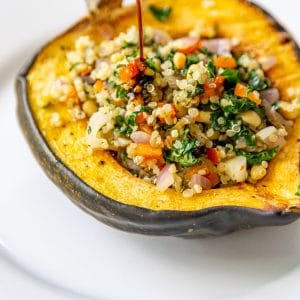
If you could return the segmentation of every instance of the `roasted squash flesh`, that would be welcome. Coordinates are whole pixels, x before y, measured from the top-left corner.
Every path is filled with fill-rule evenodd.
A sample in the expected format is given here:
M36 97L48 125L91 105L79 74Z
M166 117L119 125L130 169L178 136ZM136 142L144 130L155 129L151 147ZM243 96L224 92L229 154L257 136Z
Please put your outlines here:
M42 108L44 90L48 90L53 78L68 73L65 55L79 36L87 34L96 41L100 41L110 34L107 29L109 24L114 29L113 36L117 34L136 22L135 7L115 9L113 13L108 16L94 17L87 17L69 31L53 41L41 51L29 72L27 78L29 84L28 95L32 111L39 128L52 150L61 161L86 183L100 193L121 203L154 210L195 211L207 208L223 206L236 206L267 211L287 211L300 209L300 197L296 195L300 180L299 170L300 130L300 119L295 119L295 125L286 145L280 152L276 159L270 163L267 176L261 181L256 184L243 184L235 186L205 191L200 195L185 199L180 193L170 190L161 193L154 186L134 177L126 170L107 152L98 151L90 154L84 138L86 130L87 121L72 122L66 106L59 104L50 107ZM172 16L168 21L163 23L156 20L149 11L145 8L144 18L145 24L168 31L174 37L181 36L193 28L201 20L216 25L221 36L240 39L242 49L257 57L275 55L277 62L276 66L269 71L268 75L284 96L286 100L293 100L289 93L290 89L300 89L300 67L299 58L294 44L284 36L264 14L261 10L244 1L234 0L215 0L212 5L207 6L204 1L191 0L187 2L182 0L153 0L143 2L146 8L150 4L169 6L173 8ZM58 110L63 117L64 127L54 128L50 125L51 114Z

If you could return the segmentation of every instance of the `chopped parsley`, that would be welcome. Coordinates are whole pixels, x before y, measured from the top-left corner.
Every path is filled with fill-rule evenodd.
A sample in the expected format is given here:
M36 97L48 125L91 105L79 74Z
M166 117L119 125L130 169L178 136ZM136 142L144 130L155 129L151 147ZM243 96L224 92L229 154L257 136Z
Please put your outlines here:
M142 106L139 112L146 112L150 114L152 113L153 109L149 106Z
M207 64L207 68L209 72L211 78L214 78L216 73L216 69L212 61L213 60L209 60Z
M108 79L107 84L112 88L116 88L118 85L116 82L109 80Z
M155 5L150 5L149 8L149 10L152 14L158 21L163 22L167 21L170 17L172 12L172 8L169 6L163 7L159 7Z
M128 98L128 91L124 88L120 86L117 86L116 93L117 98L118 98L123 100Z
M152 108L148 106L142 106L140 110L129 115L124 118L123 116L119 115L118 114L115 118L116 127L115 132L117 132L119 134L123 134L127 136L129 136L133 131L132 127L136 126L138 125L136 119L137 115L141 112L153 113L152 112Z
M249 129L243 128L240 132L235 135L234 138L236 140L240 138L244 138L248 146L253 147L257 146L256 145L256 140L255 136Z
M272 103L272 108L275 112L276 111L280 108L280 102L278 101L273 104Z
M165 150L164 157L167 162L175 162L182 166L183 167L189 167L197 165L201 163L201 159L195 156L195 154L200 146L200 142L198 140L194 140L187 138L189 137L185 137L183 138L178 140L174 142L170 150L166 151Z
M204 93L205 91L202 85L198 83L197 84L194 91L193 92L189 92L188 95L190 98L198 96Z
M253 152L249 153L242 150L237 150L236 153L245 157L246 157L247 161L249 165L256 165L260 164L264 161L269 161L273 159L277 153L279 149L280 148L276 147L275 148L268 150L260 152Z
M90 135L92 131L92 130L91 126L88 126L87 131L88 134Z
M131 53L128 55L126 55L126 58L130 58L133 57L134 58L138 56L138 49L137 48L133 48Z
M252 91L254 90L261 91L267 88L268 88L268 80L264 78L260 78L256 70L252 70L249 75L248 82L248 91Z
M211 119L211 128L218 130L224 131L232 126L238 114L250 110L257 110L257 105L253 102L245 98L240 98L230 93L225 93L223 96L224 99L228 100L228 104L226 106L222 106L216 103L208 106L212 110ZM222 118L224 122L220 124L219 119Z
M227 69L220 75L224 77L225 77L227 83L230 83L228 84L234 85L240 81L239 74L238 75L238 70L232 69Z
M136 119L136 115L138 114L134 113L133 114L129 114L131 115L125 117L125 123L128 125L132 126L136 126L137 124Z
M115 128L115 132L119 134L123 134L127 136L129 136L133 131L132 126L135 126L136 124L136 119L135 121L136 115L130 115L124 118L123 116L119 115L118 114L115 118L115 124L116 122Z
M133 175L137 177L139 176L140 172L141 171L135 170L130 169L129 172Z
M124 41L122 44L122 48L130 48L137 47L137 44L135 43Z
M153 59L150 58L146 60L146 62L150 69L151 69L156 72L159 72L160 70L160 68L154 63Z
M213 111L210 116L210 127L215 130L220 131L226 131L227 127L227 123L228 123L227 119L225 117L224 112L220 109ZM219 120L221 119L225 121L223 124L220 124Z
M256 108L256 103L255 103L251 101L246 98L240 98L234 95L229 93L225 93L223 97L225 99L229 100L229 104L223 107L223 109L226 115L234 114L238 114L252 109Z
M199 63L200 59L198 55L192 54L188 55L187 54L186 63L186 69L188 69L191 65Z
M201 53L208 56L208 57L212 57L214 54L215 53L210 51L206 48L201 48L200 51Z
M119 71L118 70L114 70L113 72L113 76L117 78L119 78Z

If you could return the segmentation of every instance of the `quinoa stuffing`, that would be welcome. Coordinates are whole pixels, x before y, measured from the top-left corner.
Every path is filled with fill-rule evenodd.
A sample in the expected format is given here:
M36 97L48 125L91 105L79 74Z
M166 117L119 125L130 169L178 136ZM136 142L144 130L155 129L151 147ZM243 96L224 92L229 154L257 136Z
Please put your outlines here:
M273 159L284 144L293 122L284 118L278 111L279 107L291 114L299 108L299 96L294 104L281 101L279 90L274 87L265 73L277 63L273 56L255 59L247 53L240 53L235 50L238 40L216 37L215 28L207 29L209 37L196 28L183 38L173 39L165 32L147 26L144 31L144 61L139 60L138 41L138 32L136 27L131 27L112 40L107 40L97 44L86 35L77 39L73 50L67 53L69 72L65 77L56 78L51 88L52 99L66 103L74 120L87 119L86 141L91 151L104 150L112 151L120 164L135 176L155 185L161 192L171 188L183 193L183 197L190 197L205 190L246 182L255 183L267 174L268 162ZM54 126L62 126L59 114L55 112L51 121Z

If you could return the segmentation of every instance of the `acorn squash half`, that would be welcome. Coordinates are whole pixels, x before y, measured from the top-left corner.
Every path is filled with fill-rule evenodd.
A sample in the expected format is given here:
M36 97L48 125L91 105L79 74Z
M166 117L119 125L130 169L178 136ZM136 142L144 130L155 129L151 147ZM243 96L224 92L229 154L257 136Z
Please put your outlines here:
M133 176L126 170L107 152L96 152L90 155L84 141L86 121L69 122L62 128L53 128L48 124L52 108L43 109L38 105L41 100L41 90L49 84L50 74L63 74L68 71L65 66L65 53L80 35L87 34L99 41L111 34L116 35L132 24L136 24L136 7L119 7L121 1L104 1L97 13L88 15L72 28L45 46L19 74L16 85L18 100L18 118L26 138L36 158L48 176L74 203L99 220L109 225L125 231L154 235L191 236L219 235L243 228L288 224L300 217L300 198L297 194L300 180L299 165L300 119L296 119L294 128L286 145L271 163L266 177L255 185L248 183L205 191L200 195L188 199L171 189L165 192L159 192L155 186ZM199 19L217 24L220 35L227 37L238 37L241 41L241 47L255 55L274 55L279 63L267 74L288 100L288 88L300 88L300 77L299 48L286 31L277 21L256 5L240 0L221 0L209 1L189 0L153 0L144 2L144 23L165 30L175 37L185 33L192 28ZM159 22L151 15L146 7L152 4L171 6L173 10L171 18L165 22ZM62 113L65 107L55 107Z

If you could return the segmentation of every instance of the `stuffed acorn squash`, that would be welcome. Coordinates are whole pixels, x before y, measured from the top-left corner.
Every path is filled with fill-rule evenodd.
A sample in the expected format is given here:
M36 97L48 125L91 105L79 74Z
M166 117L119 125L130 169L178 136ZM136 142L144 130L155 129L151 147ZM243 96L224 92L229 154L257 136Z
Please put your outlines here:
M17 78L18 115L21 126L34 154L49 177L80 207L104 223L126 231L157 235L192 236L219 235L242 228L287 224L297 219L300 212L299 181L300 95L299 49L289 35L276 21L260 8L245 1L236 0L170 1L149 0L143 2L144 32L143 36L144 46L139 49L136 11L135 7L121 7L121 1L102 1L94 11L71 29L44 47Z

